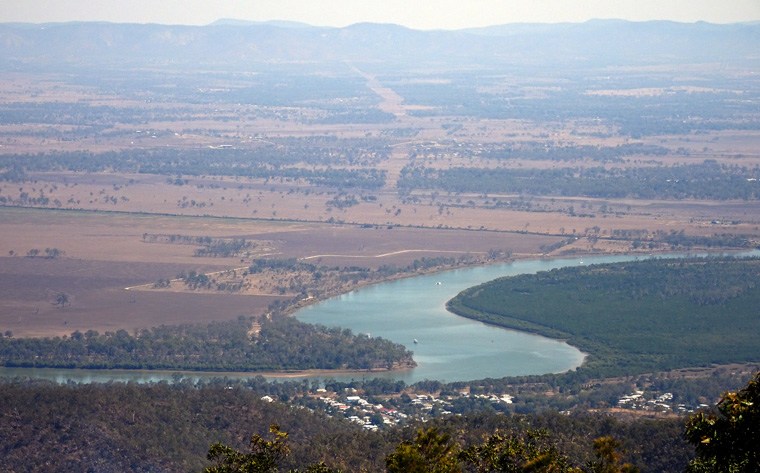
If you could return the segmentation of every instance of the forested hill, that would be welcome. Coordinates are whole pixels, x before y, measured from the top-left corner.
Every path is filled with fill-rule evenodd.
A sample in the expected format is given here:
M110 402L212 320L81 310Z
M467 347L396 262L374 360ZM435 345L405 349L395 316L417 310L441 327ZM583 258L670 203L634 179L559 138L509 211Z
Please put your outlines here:
M499 279L465 290L448 303L448 309L458 314L492 324L566 340L590 355L581 370L591 376L615 376L719 363L760 361L757 341L760 337L760 319L756 316L760 303L760 259L715 258L664 259L575 267Z
M385 458L401 440L412 440L416 429L438 427L444 432L458 432L457 441L479 446L485 437L496 432L523 438L527 431L545 429L551 432L551 437L543 440L555 444L571 464L581 465L592 458L592 442L595 437L615 436L629 452L624 459L640 467L643 473L680 473L693 455L693 449L682 438L684 418L631 424L607 416L591 415L570 418L556 413L536 416L483 414L472 416L457 416L375 432L368 431L355 423L329 417L310 408L295 408L287 403L261 401L261 389L277 390L283 383L268 384L252 379L244 383L218 379L213 384L194 386L188 383L147 385L112 383L105 385L55 385L38 382L12 383L0 381L0 412L4 413L0 427L0 470L8 472L37 471L72 472L76 471L119 472L199 472L210 464L205 456L213 442L222 442L243 451L254 433L265 436L269 425L277 423L290 435L291 454L281 462L281 469L244 471L287 471L294 467L306 472L307 466L322 461L345 472L386 472ZM418 470L405 471L462 471L458 470ZM297 396L307 401L308 392ZM301 383L285 382L296 386Z
M343 61L354 61L367 67L410 66L529 66L553 66L570 62L589 66L624 65L629 66L682 63L758 62L757 48L760 25L748 24L719 25L706 23L632 22L617 20L597 20L584 23L546 24L515 24L459 31L416 31L396 25L361 23L342 28L333 28L271 24L231 24L227 22L207 26L149 25L100 23L24 24L0 24L0 68L13 70L63 65L108 67L114 64L140 66L162 66L173 68L216 66L249 69L257 64L276 63L285 68L289 62L303 69L314 63L333 64L346 71Z

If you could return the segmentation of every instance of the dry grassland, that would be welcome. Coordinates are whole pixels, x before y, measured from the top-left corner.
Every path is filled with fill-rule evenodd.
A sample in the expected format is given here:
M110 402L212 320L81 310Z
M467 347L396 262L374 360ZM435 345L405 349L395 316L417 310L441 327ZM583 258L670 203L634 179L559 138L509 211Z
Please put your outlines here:
M413 137L387 138L393 153L375 166L388 174L385 187L371 191L346 191L359 199L359 204L341 209L328 204L339 192L335 189L314 187L302 182L221 177L189 177L183 186L167 184L167 175L55 172L31 174L26 183L0 181L0 196L16 200L23 192L35 197L42 192L57 210L0 207L0 331L32 336L65 334L77 330L132 330L162 324L206 322L264 313L271 302L296 295L286 289L291 281L309 278L306 273L242 275L254 258L291 258L318 265L375 269L385 265L405 266L422 257L465 257L480 263L490 250L507 251L514 258L632 252L631 241L609 239L617 231L680 232L698 236L720 234L745 235L760 242L760 214L754 201L655 201L417 192L401 196L395 186L402 169L410 163L440 169L462 166L529 168L588 167L600 165L593 161L478 160L457 151L459 145L542 143L562 146L577 145L613 146L635 142L666 147L674 152L664 157L636 156L608 166L643 166L699 163L706 159L749 167L760 164L760 133L753 131L718 131L699 135L654 137L636 141L619 136L606 126L592 120L539 124L506 118L502 120L470 120L459 117L414 117L396 92L366 75L370 87L384 100L380 108L397 116L393 123L378 125L326 125L255 117L258 107L180 104L186 115L177 121L111 125L112 136L89 134L72 139L39 137L37 133L52 128L64 136L78 128L71 125L24 124L0 126L0 153L33 153L57 150L98 152L114 150L175 148L195 149L227 145L249 150L286 137L334 137L338 139L376 137L397 129L414 130ZM173 110L178 104L149 102L100 93L90 88L70 85L55 75L35 77L9 73L0 78L0 101L7 103L82 102L143 110ZM257 244L249 253L231 258L195 258L196 245L146 241L143 235L178 235L232 240L244 238ZM221 280L245 282L245 289L236 294L188 290L175 280L169 288L153 289L154 282L193 270ZM50 248L66 252L58 259L26 258L28 251ZM323 283L325 294L351 289L362 282L340 284L329 276ZM598 91L602 94L650 95L670 91L642 90ZM71 306L54 305L58 293L68 294ZM539 85L525 93L544 95L547 88ZM493 208L495 198L511 203L505 208ZM659 243L652 251L668 250ZM550 249L561 240L569 244Z
M2 208L0 212L0 255L0 329L22 336L61 335L77 330L133 330L164 324L208 322L264 313L269 304L279 299L289 299L296 294L278 292L277 287L305 275L268 272L247 277L252 287L239 293L212 291L191 291L175 280L170 289L154 289L152 285L160 279L175 279L178 274L192 271L212 275L222 281L238 278L254 258L295 258L320 266L354 266L375 269L383 265L405 266L422 257L477 257L493 249L507 249L519 255L537 255L540 244L552 244L559 238L456 230L438 231L410 228L362 228L358 226L198 217ZM198 246L164 242L151 243L144 240L143 234L178 235L250 240L258 245L249 255L226 258L201 258L193 256ZM63 257L52 259L27 257L29 250L55 248L64 252ZM63 307L54 303L59 292L69 296L70 305ZM362 284L346 283L342 289L349 290ZM327 290L336 288L325 281ZM231 269L239 270L233 278Z

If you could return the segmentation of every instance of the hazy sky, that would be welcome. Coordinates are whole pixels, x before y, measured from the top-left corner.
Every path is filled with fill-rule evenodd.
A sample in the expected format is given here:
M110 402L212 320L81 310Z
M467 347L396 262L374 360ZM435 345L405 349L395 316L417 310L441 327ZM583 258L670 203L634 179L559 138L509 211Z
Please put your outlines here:
M595 18L619 18L637 21L652 20L670 20L686 22L704 21L718 23L749 21L760 21L760 0L0 0L0 22L26 22L97 21L204 25L221 18L231 18L256 21L277 20L290 20L325 26L344 26L359 22L395 23L417 29L451 29L518 22L580 22Z

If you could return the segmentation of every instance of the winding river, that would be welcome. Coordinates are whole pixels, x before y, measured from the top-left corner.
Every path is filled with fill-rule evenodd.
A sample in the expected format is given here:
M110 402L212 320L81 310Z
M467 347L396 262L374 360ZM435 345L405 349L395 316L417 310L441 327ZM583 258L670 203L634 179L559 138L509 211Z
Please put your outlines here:
M532 374L557 373L575 368L582 363L584 355L575 348L561 341L487 325L451 314L445 308L445 303L464 289L499 277L548 270L567 266L636 260L639 256L600 256L582 258L521 261L490 266L465 268L438 274L414 277L374 285L327 300L300 310L295 315L299 320L310 323L351 328L354 332L378 336L403 344L413 351L418 367L409 370L380 373L308 376L287 379L323 379L327 377L343 381L373 377L397 379L410 383L428 379L449 382ZM64 382L97 382L120 381L146 382L171 381L179 375L169 372L114 370L81 370L0 368L0 376L26 376ZM220 376L251 377L257 374L227 373L182 373L186 378L195 379ZM742 254L760 256L759 250ZM682 255L660 255L657 257L673 257Z

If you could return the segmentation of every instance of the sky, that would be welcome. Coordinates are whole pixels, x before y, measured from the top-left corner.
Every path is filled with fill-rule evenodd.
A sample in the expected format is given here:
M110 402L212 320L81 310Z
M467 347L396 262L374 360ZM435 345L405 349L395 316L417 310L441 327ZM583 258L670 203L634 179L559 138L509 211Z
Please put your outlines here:
M511 23L534 22L542 23L581 22L591 19L625 19L633 21L668 20L683 22L703 21L717 23L760 21L760 0L0 0L0 22L23 22L36 23L78 21L95 21L197 25L205 25L222 18L256 21L283 20L302 22L318 26L332 26L341 27L360 22L393 23L420 30L443 29L455 29Z

